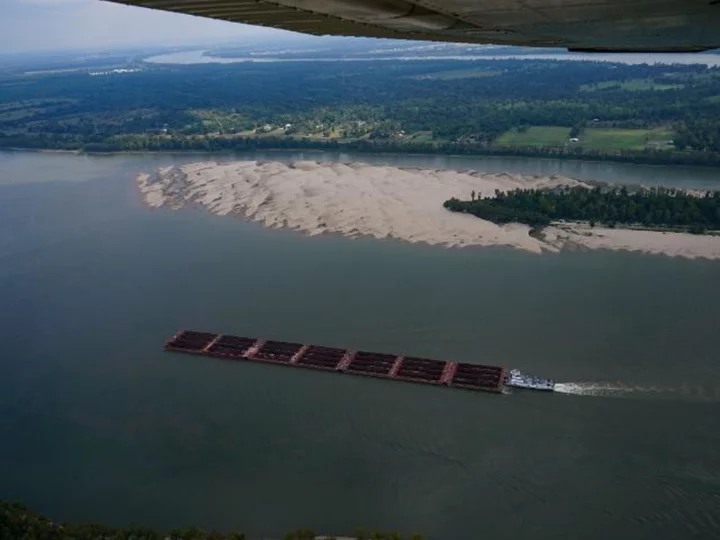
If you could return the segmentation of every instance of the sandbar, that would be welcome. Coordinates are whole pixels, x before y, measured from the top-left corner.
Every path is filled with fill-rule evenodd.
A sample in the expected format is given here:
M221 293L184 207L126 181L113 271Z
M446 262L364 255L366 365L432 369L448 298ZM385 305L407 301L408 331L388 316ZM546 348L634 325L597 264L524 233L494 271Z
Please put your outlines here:
M450 212L443 207L443 202L452 197L469 199L473 191L479 196L493 196L495 192L523 188L551 188L563 186L588 186L577 180L560 176L532 176L503 173L405 168L354 163L302 161L291 162L263 161L238 161L229 163L201 162L159 169L153 174L139 174L137 180L147 206L177 208L189 205L200 205L216 215L231 215L255 221L272 228L286 227L312 235L334 233L352 237L367 236L453 247L484 246L507 246L535 253L554 252L566 249L598 249L625 250L692 258L720 259L720 237L716 236L594 227L579 223L569 223L544 228L542 234L532 234L529 226L521 224L498 225L471 215Z

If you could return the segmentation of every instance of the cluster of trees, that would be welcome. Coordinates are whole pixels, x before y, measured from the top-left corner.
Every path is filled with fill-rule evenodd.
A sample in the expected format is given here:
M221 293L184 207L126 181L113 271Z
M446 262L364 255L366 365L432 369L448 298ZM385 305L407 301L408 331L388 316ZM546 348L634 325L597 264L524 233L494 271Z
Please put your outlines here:
M19 503L4 501L0 501L0 538L11 540L160 540L246 540L246 535L238 532L226 533L204 531L198 528L176 529L169 532L140 527L114 528L99 524L63 524L57 523ZM358 540L423 540L424 536L417 534L402 536L394 532L370 532L359 529L353 536ZM290 532L283 536L283 540L314 540L318 538L333 540L333 535L318 535L310 529L305 528Z
M674 139L674 144L678 149L683 150L687 147L696 150L716 153L720 153L720 122L717 117L698 118L688 119L677 127Z
M704 196L696 196L676 189L660 188L629 190L625 187L608 189L600 187L590 189L581 187L554 189L519 189L507 192L496 191L495 197L476 198L472 196L470 202L453 198L445 202L444 206L451 211L466 212L497 223L520 222L536 227L541 227L558 220L589 221L592 226L597 222L614 227L618 224L649 227L678 229L701 234L710 229L720 230L720 191L707 192Z
M499 224L503 224L515 222L520 223L524 223L538 228L549 225L551 221L550 217L544 213L529 209L520 209L514 208L500 204L495 200L490 198L478 199L474 199L470 201L462 201L456 198L452 198L444 202L444 207L452 211L469 213L486 220Z

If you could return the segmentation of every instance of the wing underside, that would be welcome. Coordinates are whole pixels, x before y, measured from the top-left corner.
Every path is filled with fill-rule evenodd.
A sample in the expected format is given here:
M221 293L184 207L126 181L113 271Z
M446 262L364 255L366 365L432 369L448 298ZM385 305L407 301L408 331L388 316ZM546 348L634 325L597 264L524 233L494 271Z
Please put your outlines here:
M720 0L274 0L109 0L114 2L248 24L277 28L315 35L335 35L543 47L564 47L572 50L605 51L692 52L720 47Z

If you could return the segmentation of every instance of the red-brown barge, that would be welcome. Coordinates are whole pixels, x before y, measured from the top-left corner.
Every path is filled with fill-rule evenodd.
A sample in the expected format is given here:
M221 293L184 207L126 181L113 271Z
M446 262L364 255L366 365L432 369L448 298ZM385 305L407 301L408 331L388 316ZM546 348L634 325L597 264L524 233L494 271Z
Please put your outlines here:
M236 360L245 360L374 377L402 381L483 391L501 392L505 384L506 376L505 369L501 367L369 352L277 341L268 341L252 338L193 331L180 331L166 342L164 350Z

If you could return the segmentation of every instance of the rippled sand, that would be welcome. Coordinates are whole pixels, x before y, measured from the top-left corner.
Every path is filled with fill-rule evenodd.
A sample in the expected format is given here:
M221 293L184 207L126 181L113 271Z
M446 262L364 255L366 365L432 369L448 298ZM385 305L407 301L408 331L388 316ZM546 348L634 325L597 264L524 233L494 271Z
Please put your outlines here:
M137 182L148 206L178 208L188 204L199 204L218 215L233 214L260 222L269 227L286 227L312 234L337 233L349 236L365 235L448 246L486 246L503 245L537 253L576 247L632 250L690 257L720 258L720 237L614 229L590 228L575 224L546 228L541 238L531 237L528 226L519 224L497 225L470 215L453 213L444 209L442 203L452 197L467 199L473 190L481 196L491 196L498 190L586 185L573 179L555 176L545 177L376 166L357 163L277 162L240 161L229 163L204 162L160 169L154 175L140 174Z

